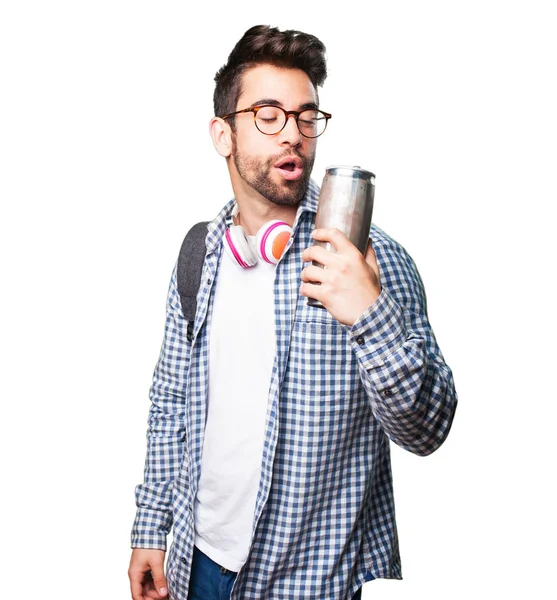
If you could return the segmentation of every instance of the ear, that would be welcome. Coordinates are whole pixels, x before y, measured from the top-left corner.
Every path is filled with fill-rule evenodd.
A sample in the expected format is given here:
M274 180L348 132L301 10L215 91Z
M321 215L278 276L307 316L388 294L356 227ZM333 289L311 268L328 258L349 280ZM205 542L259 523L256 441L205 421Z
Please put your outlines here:
M233 147L232 140L232 134L230 126L226 121L219 117L213 117L210 122L209 127L211 137L215 148L220 155L224 157L230 156Z

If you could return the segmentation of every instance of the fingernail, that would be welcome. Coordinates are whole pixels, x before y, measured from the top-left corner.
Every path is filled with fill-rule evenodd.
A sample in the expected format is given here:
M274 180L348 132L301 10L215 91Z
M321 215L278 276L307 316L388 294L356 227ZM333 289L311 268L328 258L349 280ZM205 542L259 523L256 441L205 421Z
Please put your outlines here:
M159 591L160 594L162 595L166 595L167 593L167 588L161 588Z

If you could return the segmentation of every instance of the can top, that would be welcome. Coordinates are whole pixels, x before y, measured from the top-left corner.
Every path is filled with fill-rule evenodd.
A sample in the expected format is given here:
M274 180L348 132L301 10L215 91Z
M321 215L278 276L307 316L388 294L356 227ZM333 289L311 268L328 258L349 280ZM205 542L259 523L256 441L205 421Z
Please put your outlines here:
M331 175L336 175L345 176L364 179L371 179L373 183L375 179L375 175L371 172L357 165L353 166L341 165L334 165L326 167L326 172Z

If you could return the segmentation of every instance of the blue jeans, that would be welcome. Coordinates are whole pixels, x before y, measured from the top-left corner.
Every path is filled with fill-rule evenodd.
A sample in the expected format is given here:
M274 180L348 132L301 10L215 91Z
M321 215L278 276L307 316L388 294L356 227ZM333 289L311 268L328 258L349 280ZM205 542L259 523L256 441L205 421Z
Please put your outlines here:
M230 571L219 565L202 552L196 547L194 547L188 596L187 600L229 600L232 587L236 577L237 573ZM352 600L361 600L361 587L353 597Z

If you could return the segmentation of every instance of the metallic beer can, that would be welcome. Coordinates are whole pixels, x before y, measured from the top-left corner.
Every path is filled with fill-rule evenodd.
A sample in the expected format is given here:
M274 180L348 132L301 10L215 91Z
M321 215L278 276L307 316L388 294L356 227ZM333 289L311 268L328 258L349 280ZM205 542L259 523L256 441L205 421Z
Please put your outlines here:
M345 166L340 165L327 167L320 192L315 224L315 228L338 228L358 248L361 253L365 254L369 238L374 200L375 178L374 174L358 166ZM330 243L314 240L314 244L335 252L334 248ZM307 305L324 308L322 303L310 297ZM313 261L313 265L324 268L320 263Z

